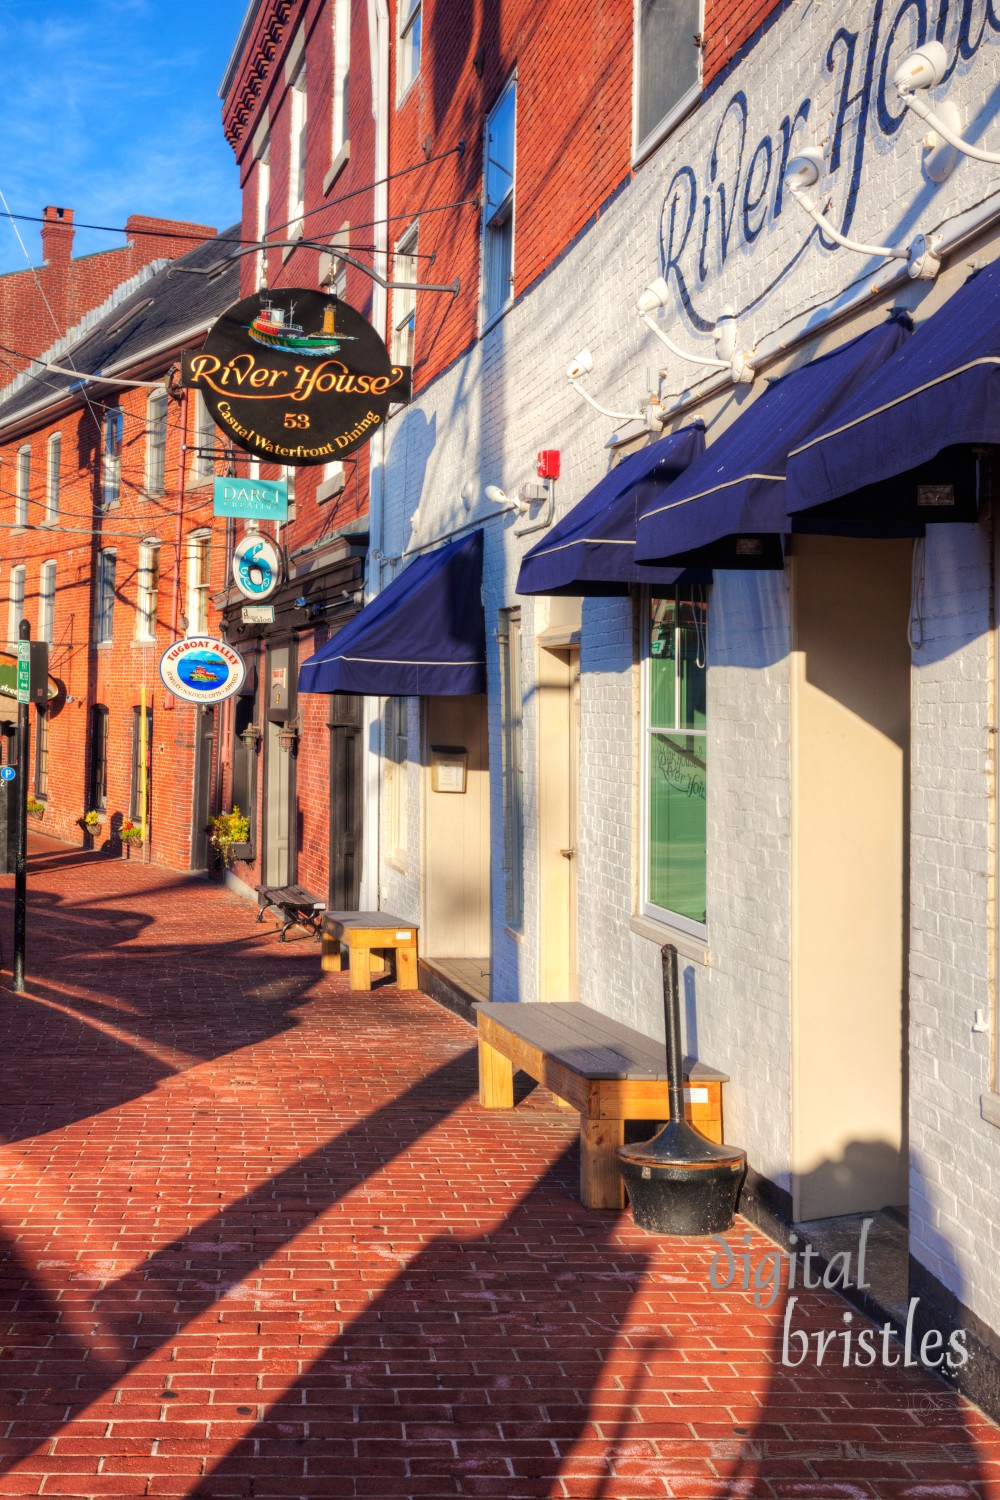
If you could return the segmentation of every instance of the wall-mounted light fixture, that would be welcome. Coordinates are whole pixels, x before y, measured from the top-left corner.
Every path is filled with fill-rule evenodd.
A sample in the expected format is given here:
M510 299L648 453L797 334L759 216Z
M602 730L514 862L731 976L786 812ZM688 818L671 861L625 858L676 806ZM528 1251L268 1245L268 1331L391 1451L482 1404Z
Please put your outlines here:
M952 151L989 164L1000 164L1000 152L984 150L965 140L960 134L961 122L957 107L945 100L934 109L924 97L926 91L940 84L947 69L947 51L941 42L932 40L909 54L895 71L893 82L904 105L931 127L935 139L925 138L925 167L932 176L928 163L931 153L937 149L940 175L933 178L938 181L944 180L954 163L954 156L950 162L939 146L942 140Z
M735 314L731 308L724 309L713 331L718 353L715 357L704 356L680 348L659 325L654 316L657 312L667 308L671 301L669 286L663 277L657 277L645 290L638 299L636 310L646 325L668 349L678 357L691 363L714 369L727 369L735 383L751 383L754 377L754 367L747 351L738 351Z
M589 348L583 348L566 368L565 375L573 389L594 409L604 416L616 422L642 422L645 432L660 431L660 419L648 407L638 411L624 413L611 410L594 399L580 383L581 379L593 371L594 360Z
M907 261L910 278L933 280L940 269L940 260L936 253L938 238L917 235L908 247L877 245L861 242L844 235L833 226L807 191L818 183L825 169L823 153L818 147L808 146L801 149L789 162L783 182L793 198L829 238L844 248L859 254Z

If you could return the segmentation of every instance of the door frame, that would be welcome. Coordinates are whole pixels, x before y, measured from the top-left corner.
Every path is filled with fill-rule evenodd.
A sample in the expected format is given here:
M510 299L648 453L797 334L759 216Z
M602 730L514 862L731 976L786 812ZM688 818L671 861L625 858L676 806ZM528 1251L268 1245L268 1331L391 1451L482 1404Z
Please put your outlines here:
M261 874L263 883L272 885L268 869L269 858L268 819L270 792L269 782L270 756L275 753L289 756L288 781L288 854L287 885L297 884L298 825L297 810L297 759L295 750L283 751L279 747L272 752L270 727L279 723L293 723L297 713L297 635L282 639L268 640L265 658L265 679L263 691L263 729L264 733L260 824L261 838ZM288 653L288 702L279 711L271 707L271 671L273 651L286 649Z
M577 768L575 787L578 800L579 776L579 698L574 704L574 692L579 693L580 649L577 631L560 640L554 630L547 641L545 632L538 639L536 671L538 791L539 941L538 997L540 1001L570 1001L579 999L579 964L573 961L574 950L578 955L577 863L578 807L571 806L575 780L566 773L576 744ZM575 853L569 858L562 851L572 847Z

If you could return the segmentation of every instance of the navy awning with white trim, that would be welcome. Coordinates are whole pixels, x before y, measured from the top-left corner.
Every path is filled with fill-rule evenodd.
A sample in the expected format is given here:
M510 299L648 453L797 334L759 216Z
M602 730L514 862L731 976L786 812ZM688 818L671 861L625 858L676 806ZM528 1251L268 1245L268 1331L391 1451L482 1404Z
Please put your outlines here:
M523 557L516 590L521 594L589 596L625 594L632 583L665 584L676 582L679 570L637 565L635 558L636 525L643 503L671 483L704 452L704 428L699 422L626 456Z
M636 554L641 561L724 568L782 566L781 536L792 529L786 509L786 472L789 452L830 417L867 380L873 368L884 365L911 337L908 326L894 319L774 381L670 488L647 505L639 521Z
M483 533L479 531L417 558L321 649L301 665L298 681L299 691L310 693L346 692L375 696L460 695L486 693L486 647L482 589Z
M1000 262L995 261L969 279L914 335L911 339L815 432L796 445L789 462L789 511L794 515L932 465L924 477L929 491L948 478L947 463L934 465L943 451L963 445L1000 443ZM935 516L932 494L916 500L927 520L959 518L945 513Z

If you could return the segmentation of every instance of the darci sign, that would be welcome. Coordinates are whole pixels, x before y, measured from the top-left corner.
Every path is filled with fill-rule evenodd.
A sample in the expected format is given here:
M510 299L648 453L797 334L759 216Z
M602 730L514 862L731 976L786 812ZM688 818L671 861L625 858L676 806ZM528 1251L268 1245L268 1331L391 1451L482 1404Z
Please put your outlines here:
M393 365L381 337L360 313L325 293L299 288L285 288L248 297L230 307L215 323L201 351L185 351L182 369L182 384L200 391L216 425L235 444L262 459L297 467L327 463L362 447L384 421L390 405L411 399L411 369Z

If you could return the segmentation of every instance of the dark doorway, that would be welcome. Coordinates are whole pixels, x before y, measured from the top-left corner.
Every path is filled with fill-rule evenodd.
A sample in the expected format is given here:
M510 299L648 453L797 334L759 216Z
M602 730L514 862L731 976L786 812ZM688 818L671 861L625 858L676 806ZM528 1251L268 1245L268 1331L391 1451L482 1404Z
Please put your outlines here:
M142 763L141 708L137 705L133 709L133 733L129 819L138 825L142 816ZM146 774L146 824L151 826L152 816L152 753L153 711L151 706L145 709L146 717L146 739L145 752Z
M330 761L329 895L328 904L333 911L357 911L359 903L363 825L362 808L362 698L356 695L334 694L329 698Z
M108 739L109 712L107 707L102 705L94 705L91 710L91 744L88 809L103 813L106 809Z
M196 869L207 869L209 861L209 847L207 825L210 814L212 775L212 759L215 712L213 708L199 707L195 709L195 748L193 785L192 848L191 868Z

